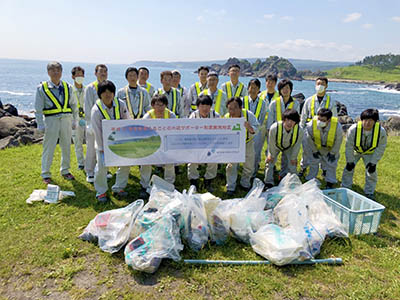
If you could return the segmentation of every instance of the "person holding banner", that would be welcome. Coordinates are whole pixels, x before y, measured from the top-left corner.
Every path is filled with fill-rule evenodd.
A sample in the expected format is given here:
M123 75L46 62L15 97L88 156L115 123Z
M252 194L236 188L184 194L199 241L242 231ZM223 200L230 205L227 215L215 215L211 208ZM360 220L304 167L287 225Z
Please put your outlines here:
M157 94L161 95L165 95L168 101L167 108L171 111L178 117L183 117L183 104L181 100L181 96L180 92L176 89L172 87L172 72L167 70L160 73L160 81L163 87L158 89L156 93Z
M360 118L361 120L354 124L348 129L345 149L346 161L346 165L343 171L342 180L342 186L351 189L353 182L354 169L359 160L362 158L365 166L365 181L364 192L367 197L375 201L374 191L377 183L377 172L376 168L377 164L384 154L387 143L387 135L385 130L379 122L379 113L377 109L366 109L361 113Z
M240 70L240 66L236 64L234 64L229 67L228 72L229 78L230 76L230 81L228 81L222 84L221 88L226 94L228 99L232 98L233 97L238 97L242 98L247 95L248 95L247 90L244 85L244 84L239 81Z
M242 175L241 177L240 184L245 190L249 190L251 186L251 179L254 172L254 161L255 157L254 148L254 142L253 138L256 133L258 129L259 124L257 119L251 111L244 109L242 109L243 103L240 97L233 97L228 100L226 106L229 112L223 117L228 118L245 118L245 122L244 125L246 129L246 148L245 161L243 165ZM233 196L235 192L238 173L238 163L228 163L226 167L227 195L229 196Z
M152 109L144 115L143 119L163 119L176 118L176 115L172 111L167 108L168 104L168 99L165 94L161 95L156 94L152 98L151 103ZM152 170L152 165L141 165L140 170L141 179L140 181L142 188L140 192L140 198L147 198L148 196L147 190L150 182ZM175 169L174 164L164 164L164 178L168 183L174 184L175 180Z
M197 110L191 113L190 117L191 119L196 118L219 118L220 116L216 111L212 109L213 102L210 96L206 95L201 95L197 100ZM207 165L206 172L204 176L204 185L209 192L213 193L212 183L212 179L216 178L217 174L218 164L214 163L208 163ZM193 163L188 163L188 177L191 185L195 185L198 190L199 184L199 177L200 177L198 169L199 164Z
M303 133L303 129L299 126L300 116L298 112L294 109L286 109L284 112L280 121L274 123L269 130L269 139L268 152L266 160L265 176L264 180L266 189L270 188L274 186L274 167L277 161L278 156L281 151L282 154L281 163L280 178L282 178L288 173L297 174L297 157L302 143Z
M259 164L261 159L261 152L264 145L266 132L265 121L268 110L268 104L258 96L261 86L261 82L257 79L253 79L249 81L248 88L248 92L249 96L244 96L243 100L245 109L250 111L254 114L257 119L258 123L260 124L260 128L258 132L254 137L255 157L255 164L253 177L255 177L257 172L259 168Z
M117 98L122 101L126 103L129 113L132 119L141 119L151 108L150 103L150 99L149 95L146 90L141 87L137 85L138 71L137 69L133 67L128 67L125 73L125 77L128 81L128 85L118 91Z
M338 117L333 117L332 110L325 108L320 108L317 113L317 116L314 116L312 120L308 122L305 131L305 135L303 141L303 153L307 153L309 160L310 170L305 180L310 180L317 177L320 164L325 173L326 187L333 188L334 184L337 183L336 174L337 166L340 155L340 148L343 137L342 125L338 121Z
M93 82L86 86L85 91L84 100L85 104L84 107L86 126L86 151L85 170L87 178L86 177L87 182L92 183L94 182L94 175L96 163L96 159L95 140L94 133L93 129L91 125L91 111L96 102L98 98L98 84L106 80L108 76L108 69L106 65L102 64L98 64L95 68L95 75L97 79Z
M94 185L96 192L96 197L98 201L103 203L108 201L107 192L108 188L107 179L107 172L108 168L105 166L102 121L104 120L111 120L130 119L130 115L124 102L115 98L116 87L111 81L107 80L98 83L98 91L97 93L99 98L96 102L91 111L91 124L94 132L97 163L96 163ZM112 188L113 194L121 198L127 197L128 193L124 189L127 184L130 170L130 166L122 166L124 167L119 167L116 173L116 181Z
M218 75L216 72L213 71L207 74L207 86L209 87L199 94L202 95L206 95L210 96L213 101L213 105L212 107L218 114L223 115L226 113L226 102L227 100L226 95L222 90L217 88L219 80Z

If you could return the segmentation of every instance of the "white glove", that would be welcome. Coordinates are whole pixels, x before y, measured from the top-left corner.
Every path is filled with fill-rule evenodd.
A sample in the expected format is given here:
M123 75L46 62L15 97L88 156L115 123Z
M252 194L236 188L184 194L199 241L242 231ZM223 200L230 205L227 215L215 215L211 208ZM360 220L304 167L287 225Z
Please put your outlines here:
M93 135L94 133L93 129L91 125L92 124L88 124L86 128L86 132L89 134Z

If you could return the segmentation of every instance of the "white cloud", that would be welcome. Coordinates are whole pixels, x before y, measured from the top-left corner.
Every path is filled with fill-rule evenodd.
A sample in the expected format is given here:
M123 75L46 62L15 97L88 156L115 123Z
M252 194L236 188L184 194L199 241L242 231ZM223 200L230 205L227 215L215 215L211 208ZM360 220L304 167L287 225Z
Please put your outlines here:
M373 24L365 23L367 24L363 24L362 27L365 29L371 29L373 26Z
M265 19L271 19L276 15L272 14L264 14L263 17Z
M261 42L253 44L253 47L259 49L264 49L280 51L301 51L313 49L327 50L334 51L345 52L351 50L353 47L350 45L342 44L338 44L334 42L325 42L317 40L296 39L294 40L286 40L280 43L265 43Z
M293 19L293 17L291 16L282 16L280 19L284 21L292 21Z
M345 22L346 23L355 21L361 18L362 14L357 12L349 14L348 14L344 20L343 18L343 22Z
M396 22L400 22L400 16L395 16L391 18L391 20Z
M225 16L227 13L225 9L217 10L210 10L206 9L205 11L204 9L204 13L210 15L214 17L220 17L220 18Z
M201 16L199 16L195 19L199 22L204 22L204 20L205 20L203 16L199 15Z

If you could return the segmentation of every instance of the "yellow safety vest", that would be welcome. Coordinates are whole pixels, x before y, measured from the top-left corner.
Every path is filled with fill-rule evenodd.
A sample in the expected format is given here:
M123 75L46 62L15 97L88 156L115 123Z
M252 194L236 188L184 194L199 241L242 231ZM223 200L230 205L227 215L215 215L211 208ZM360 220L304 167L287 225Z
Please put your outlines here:
M259 98L263 100L270 101L267 98L267 90L266 90L262 92L261 93L259 97L261 97ZM278 99L280 99L280 96L278 91L275 91L273 96L271 100L272 101Z
M250 137L246 128L246 143L247 143L252 140L253 137L252 136ZM248 120L247 110L246 109L242 109L242 113L246 120L247 122ZM230 114L228 113L227 113L223 116L226 118L230 118Z
M200 83L201 82L195 82L195 88L197 96L198 98L201 92ZM192 103L191 106L191 108L193 111L197 109L197 106L196 105Z
M152 86L150 83L146 82L146 90L150 95L150 90Z
M103 109L102 102L100 99L97 99L96 104L102 114L104 119L109 120L111 120L111 118L107 111L108 110ZM117 98L114 98L113 102L114 104L113 109L114 107L114 112L115 120L120 120L120 113L119 102Z
M226 83L227 97L228 99L232 98L232 86L230 81L229 81L227 82ZM239 86L236 91L234 96L236 97L240 97L242 91L244 86L241 82L239 82Z
M276 120L278 121L282 121L282 112L281 103L280 99L281 101L280 97L278 101L278 99L274 102L276 102ZM289 105L287 109L292 109L294 106L294 99Z
M136 116L134 115L132 107L129 96L129 88L127 85L125 88L126 100L128 108L130 114L133 119L140 119L141 115L142 115L143 105L143 93L139 91L138 91L140 94L140 98L139 103L138 112Z
M217 97L215 103L214 110L218 113L220 114L221 105L222 95L223 91L220 89L218 89L218 92ZM209 89L205 89L203 92L203 95L209 95Z
M315 103L316 95L313 95L311 101L311 109L310 107L311 114L311 118L307 118L307 122L311 121L314 118L315 114ZM327 109L329 109L330 103L330 97L331 96L327 95L325 107Z
M79 99L77 93L76 86L74 90L73 89L76 98L77 100L77 104L79 115L80 118L84 118L85 116L84 110L83 109L80 105ZM86 89L84 88L86 87L82 86L82 90ZM84 92L81 93L84 94Z
M177 92L175 88L171 87L171 88L173 95L173 100L172 107L171 111L175 114L176 114L177 98ZM164 93L162 89L160 88L159 87L158 92L161 96Z
M295 125L293 129L291 137L290 144L288 147L283 147L283 130L284 130L282 121L278 121L277 128L276 141L276 145L279 150L284 151L295 145L298 139L298 124Z
M52 101L53 105L51 108L47 109L43 109L43 114L47 116L48 115L53 115L63 113L72 113L72 110L69 104L69 89L68 85L65 81L61 81L64 89L64 103L62 107L59 100L50 90L47 81L43 81L45 82L42 82L42 87L44 92L51 101Z
M96 90L97 93L98 89L98 86L99 82L97 80L91 83L94 85L94 86Z
M317 127L317 123L318 117L316 116L314 117L313 118L313 125L312 123L314 141L316 145L317 149L321 149L322 147L331 148L332 148L335 140L336 131L338 122L338 118L336 117L332 117L330 123L330 127L327 138L327 142L326 145L322 145L321 137L321 133L319 129Z
M170 115L171 111L169 109L165 108L164 113L163 119L169 119L170 117ZM149 113L152 119L156 119L156 117L154 109L150 109L148 113Z
M259 99L256 109L255 113L254 113L257 119L259 118L261 111L262 106L263 104L263 100L259 98ZM245 96L244 99L244 105L246 110L250 110L249 105L250 107L249 102L249 96Z
M371 144L366 150L361 144L362 134L363 132L362 121L357 122L357 128L355 138L355 151L360 154L373 154L379 143L380 131L380 126L379 122L376 122L373 129L373 135L371 143Z

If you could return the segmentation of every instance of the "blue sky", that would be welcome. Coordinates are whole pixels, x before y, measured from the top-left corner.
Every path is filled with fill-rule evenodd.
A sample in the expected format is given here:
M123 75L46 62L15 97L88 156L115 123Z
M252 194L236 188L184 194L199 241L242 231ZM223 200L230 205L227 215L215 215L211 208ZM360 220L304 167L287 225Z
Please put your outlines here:
M129 63L140 60L186 61L224 59L231 57L267 57L271 55L294 58L341 61L357 61L368 55L390 53L400 54L400 0L363 0L333 0L239 1L235 0L227 1L218 0L208 1L116 1L91 0L47 1L0 0L0 35L1 39L0 58L14 58L71 61L82 62Z

